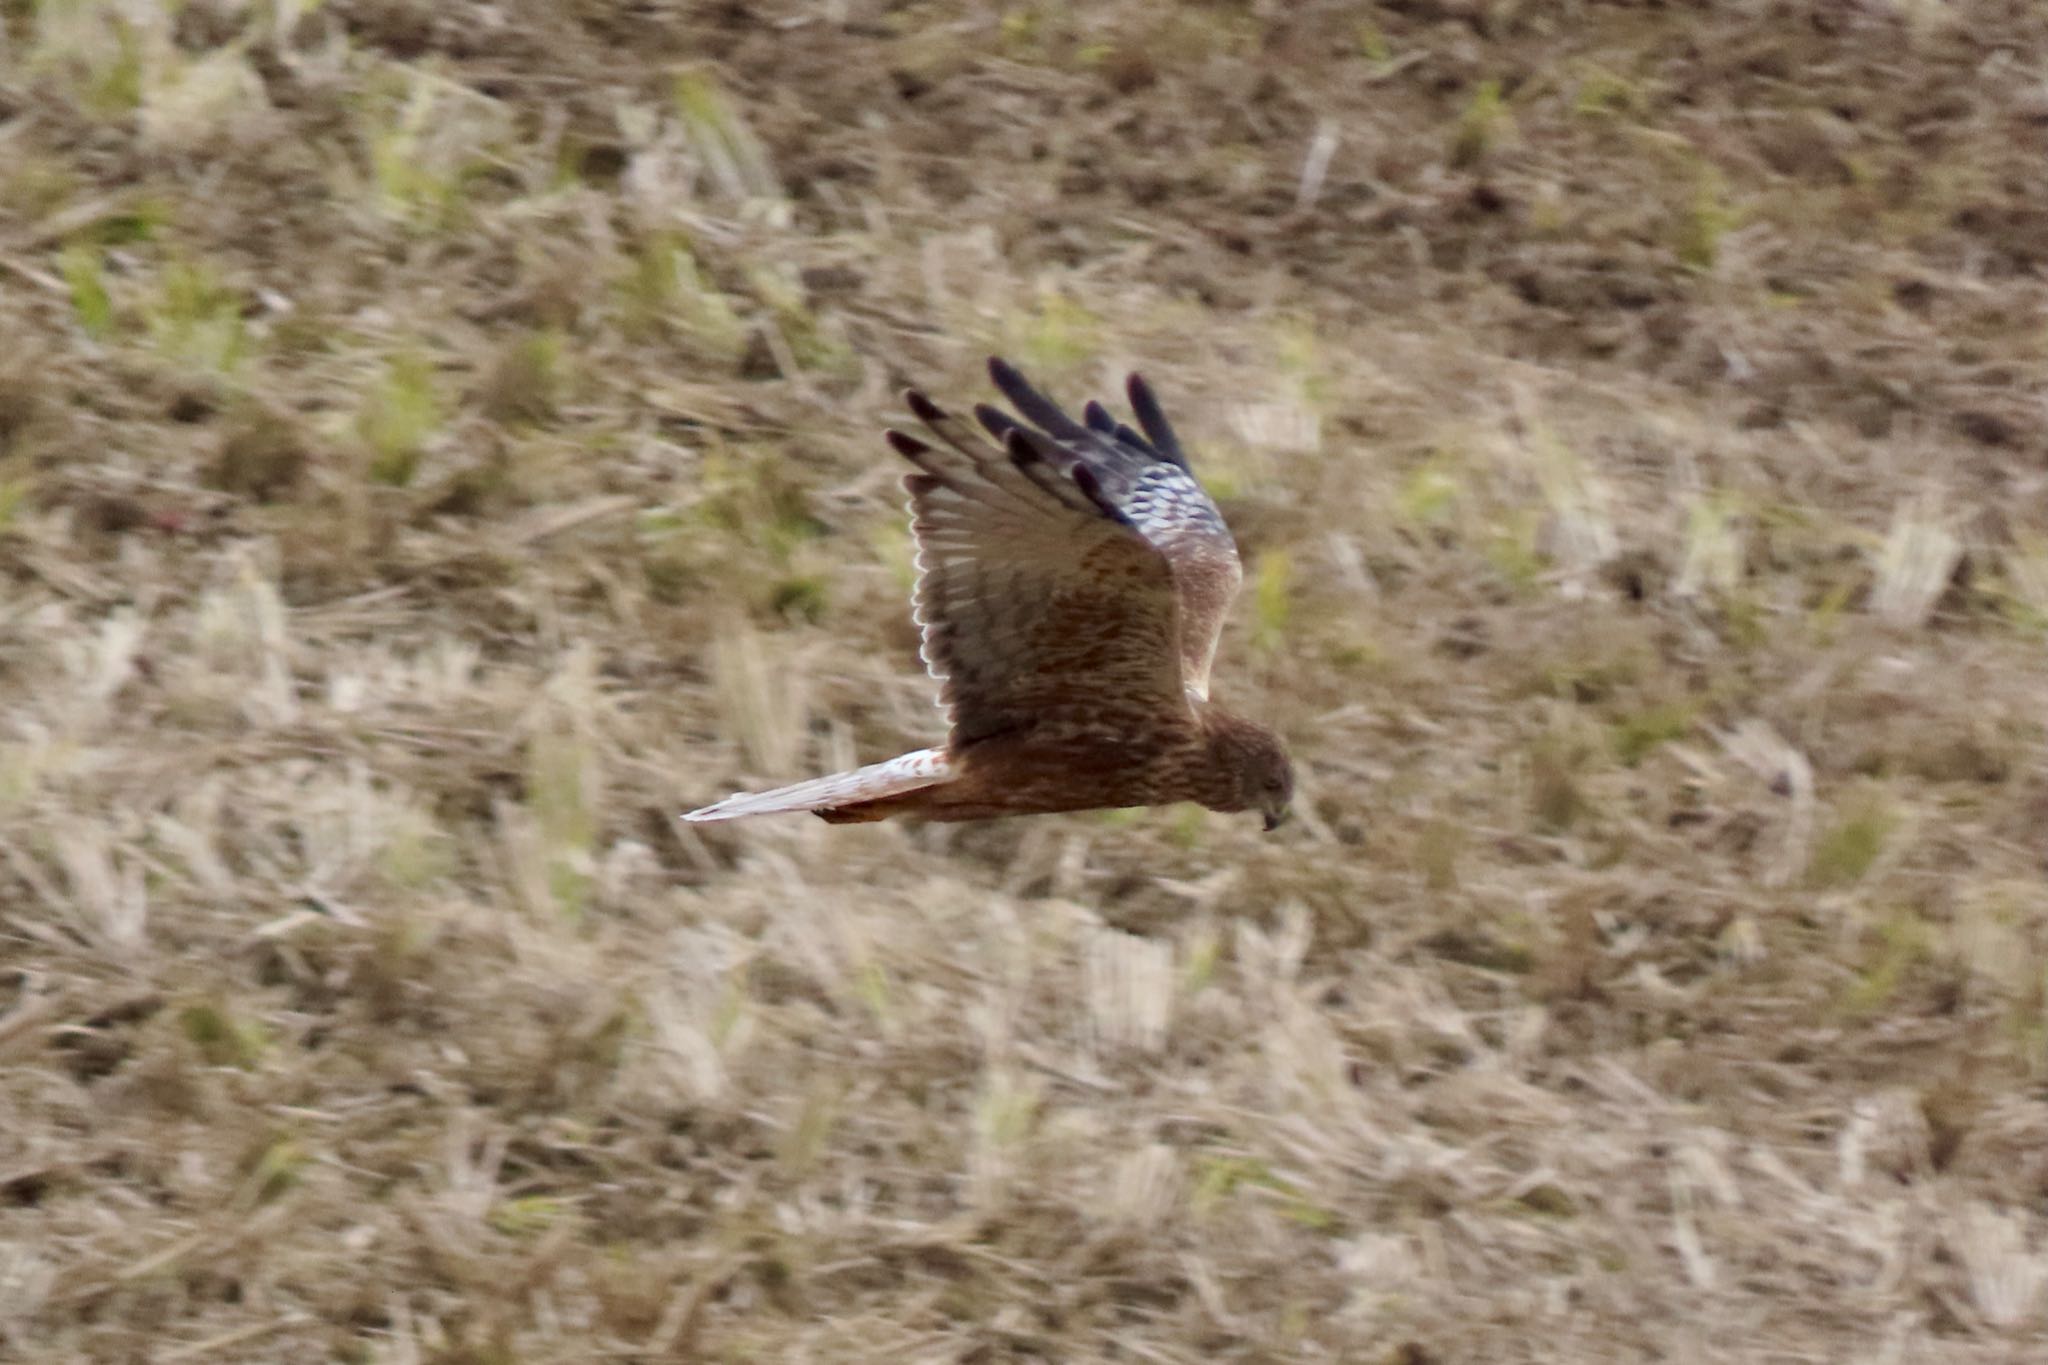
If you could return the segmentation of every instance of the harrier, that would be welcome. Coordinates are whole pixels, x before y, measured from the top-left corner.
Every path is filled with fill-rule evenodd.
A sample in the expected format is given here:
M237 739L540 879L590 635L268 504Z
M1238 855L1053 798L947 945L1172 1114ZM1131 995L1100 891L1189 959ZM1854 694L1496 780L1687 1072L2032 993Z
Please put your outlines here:
M1127 394L1141 433L1090 401L1079 424L1002 359L990 360L989 375L1023 421L989 405L975 406L981 432L912 389L904 400L936 442L890 429L885 437L917 470L904 478L918 551L914 615L951 729L945 745L764 793L736 795L685 815L691 822L810 810L833 824L872 821L898 815L941 822L1191 801L1220 812L1260 811L1270 831L1289 815L1294 775L1283 743L1272 730L1210 703L1209 678L1224 615L1243 578L1233 538L1202 487L1148 383L1134 373Z

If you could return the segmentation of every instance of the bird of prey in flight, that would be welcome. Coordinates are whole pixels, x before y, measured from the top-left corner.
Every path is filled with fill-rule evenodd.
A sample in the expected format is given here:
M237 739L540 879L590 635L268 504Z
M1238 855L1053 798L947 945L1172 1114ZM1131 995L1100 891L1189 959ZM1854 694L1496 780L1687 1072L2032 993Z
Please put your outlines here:
M1288 817L1294 777L1285 746L1273 730L1211 703L1208 683L1224 616L1243 579L1237 548L1214 503L1204 491L1150 386L1135 373L1127 383L1136 431L1090 401L1078 423L1000 358L989 361L990 376L1017 414L977 404L978 428L911 389L904 399L927 433L885 432L890 445L916 468L905 479L918 554L914 616L951 730L943 746L766 792L737 794L683 817L698 822L807 810L837 824L895 817L947 821L1192 801L1221 812L1259 811L1270 830Z

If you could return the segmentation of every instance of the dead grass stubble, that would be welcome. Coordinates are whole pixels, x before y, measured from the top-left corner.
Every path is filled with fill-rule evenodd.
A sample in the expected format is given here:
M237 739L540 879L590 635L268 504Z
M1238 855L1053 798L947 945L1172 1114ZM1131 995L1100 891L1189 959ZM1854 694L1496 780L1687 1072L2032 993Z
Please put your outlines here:
M2017 3L1743 5L1679 14L1585 5L471 5L36 2L0 14L0 800L0 1356L27 1361L1138 1360L2028 1360L2048 1329L2048 946L2041 664L2048 603L2042 15ZM1190 810L929 831L778 822L702 835L673 814L737 784L838 767L936 735L904 608L910 558L881 426L906 380L965 396L998 348L1075 402L1140 362L1174 404L1251 567L1218 682L1285 726L1305 764L1302 820L1282 839Z

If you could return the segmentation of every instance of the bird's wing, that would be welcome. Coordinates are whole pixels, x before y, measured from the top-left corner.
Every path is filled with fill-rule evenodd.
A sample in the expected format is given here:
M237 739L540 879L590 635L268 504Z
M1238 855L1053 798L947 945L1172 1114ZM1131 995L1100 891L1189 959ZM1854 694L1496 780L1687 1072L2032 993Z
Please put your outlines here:
M1128 525L1159 550L1169 566L1179 601L1178 650L1184 686L1199 698L1207 699L1210 673L1226 613L1243 579L1237 548L1216 506L1193 475L1189 462L1148 383L1139 375L1129 376L1128 395L1143 434L1117 421L1096 401L1084 408L1085 423L1077 423L1001 359L991 359L990 372L995 384L1036 431L1031 431L1000 410L983 405L975 410L983 425L1000 440L1015 440L1015 431L1053 467L1067 471L1099 506Z
M712 822L786 812L825 812L942 785L957 776L947 755L939 749L923 749L882 762L762 792L739 792L715 803L686 813L682 818L691 822Z
M1187 708L1180 649L1182 600L1169 556L1103 488L1101 478L1062 444L1013 423L994 442L913 390L905 399L937 441L890 431L887 438L919 471L907 477L920 572L914 600L926 665L941 682L955 749L1054 717L1104 729L1104 739Z

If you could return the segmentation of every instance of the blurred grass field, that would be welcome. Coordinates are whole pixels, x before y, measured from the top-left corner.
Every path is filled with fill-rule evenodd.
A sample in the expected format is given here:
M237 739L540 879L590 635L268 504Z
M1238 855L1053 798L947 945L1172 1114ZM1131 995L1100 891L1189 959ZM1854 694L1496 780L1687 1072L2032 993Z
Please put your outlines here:
M0 0L0 1359L30 1362L1136 1361L2020 1361L2040 1358L2048 1309L2048 12L2027 0L1783 0L1701 7L1445 0L1374 3ZM1175 809L926 829L778 820L698 831L674 816L711 798L929 744L941 733L907 613L910 553L885 426L906 383L972 402L995 350L1073 406L1141 367L1160 390L1243 545L1249 577L1218 666L1218 696L1285 729L1303 770L1294 827Z

